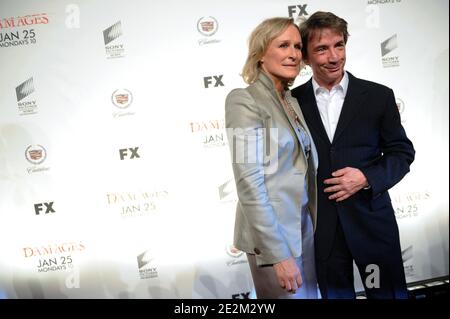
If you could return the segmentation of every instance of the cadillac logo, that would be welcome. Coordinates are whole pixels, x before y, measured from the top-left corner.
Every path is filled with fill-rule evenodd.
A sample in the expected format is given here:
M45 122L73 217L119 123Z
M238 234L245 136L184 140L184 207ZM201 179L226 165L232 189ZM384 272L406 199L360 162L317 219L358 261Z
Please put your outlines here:
M111 98L112 98L112 103L117 107L121 109L124 109L130 106L133 100L133 98L132 94L129 90L125 89L119 89L114 91Z
M214 17L210 16L208 17L203 17L198 20L197 24L197 28L200 33L205 36L211 36L217 32L218 28L218 24L217 20Z
M28 161L33 164L37 165L42 163L46 158L46 151L44 147L40 145L32 145L28 146L25 152L25 156Z

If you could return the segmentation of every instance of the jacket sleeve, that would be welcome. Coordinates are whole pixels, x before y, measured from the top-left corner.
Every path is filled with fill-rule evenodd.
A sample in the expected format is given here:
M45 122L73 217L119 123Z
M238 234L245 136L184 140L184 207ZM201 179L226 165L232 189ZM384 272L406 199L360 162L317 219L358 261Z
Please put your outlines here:
M259 109L251 95L245 89L235 89L227 96L225 108L225 119L234 175L239 201L249 228L250 233L255 247L260 251L258 258L264 264L273 264L292 256L285 239L279 230L276 214L270 202L265 183L263 160L264 144L264 120Z
M399 182L409 171L410 166L414 159L415 153L412 142L407 138L406 133L401 123L400 115L396 104L394 94L392 90L388 88L388 93L385 102L383 115L380 124L380 146L382 154L380 159L374 165L360 169L366 177L371 188L372 198L376 198Z

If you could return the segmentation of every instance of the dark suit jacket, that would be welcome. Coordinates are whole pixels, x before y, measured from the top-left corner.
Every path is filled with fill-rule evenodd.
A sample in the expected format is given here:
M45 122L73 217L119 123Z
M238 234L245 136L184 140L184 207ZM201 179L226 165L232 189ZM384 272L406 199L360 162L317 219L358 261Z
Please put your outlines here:
M318 180L318 213L315 237L316 257L324 261L330 254L335 234L337 218L339 217L347 243L355 260L369 263L379 259L379 253L388 254L392 250L397 256L400 248L398 229L388 190L401 180L408 171L414 159L415 151L402 126L393 91L383 85L359 79L349 73L349 85L333 140L330 142L323 125L317 106L311 80L292 91L292 95L297 98L317 148L319 157ZM361 190L347 199L339 203L328 199L329 194L324 193L324 180L331 177L331 172L346 167L359 168L367 178L371 189Z

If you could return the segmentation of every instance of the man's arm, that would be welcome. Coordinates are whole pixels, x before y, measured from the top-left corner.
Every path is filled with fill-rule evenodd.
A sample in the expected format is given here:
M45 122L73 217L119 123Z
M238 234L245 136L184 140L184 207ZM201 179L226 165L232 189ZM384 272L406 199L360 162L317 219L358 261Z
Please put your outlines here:
M398 183L409 171L410 164L413 162L415 153L412 143L407 137L400 118L393 91L389 89L385 103L383 115L380 124L380 146L382 154L380 160L368 167L358 169L358 168L347 167L338 170L332 173L333 177L325 180L324 183L331 186L327 187L324 191L330 193L329 200L335 200L338 202L346 199L360 190L364 188L375 198Z
M371 187L371 191L373 198L375 198L391 188L396 184L409 172L411 163L413 162L415 155L415 151L412 143L408 138L404 129L401 123L400 115L395 100L393 91L389 88L384 115L380 124L380 142L382 154L381 159L373 165L365 168L361 168L361 171L367 179L368 183Z

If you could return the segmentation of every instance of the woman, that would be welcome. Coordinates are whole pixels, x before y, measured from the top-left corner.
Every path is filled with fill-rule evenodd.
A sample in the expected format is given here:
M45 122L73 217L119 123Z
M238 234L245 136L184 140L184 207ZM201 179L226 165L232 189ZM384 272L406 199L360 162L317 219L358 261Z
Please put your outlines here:
M252 32L249 42L249 52L242 74L244 81L250 85L244 89L236 89L230 92L226 100L226 126L233 162L233 168L239 200L236 213L234 243L237 248L247 253L253 280L258 298L318 298L314 259L313 230L316 218L316 184L317 154L298 103L291 96L288 86L293 83L300 70L302 56L301 51L302 45L299 29L290 18L272 18L264 21Z

